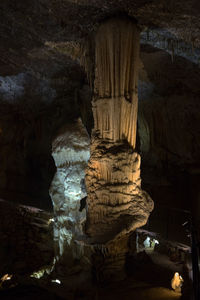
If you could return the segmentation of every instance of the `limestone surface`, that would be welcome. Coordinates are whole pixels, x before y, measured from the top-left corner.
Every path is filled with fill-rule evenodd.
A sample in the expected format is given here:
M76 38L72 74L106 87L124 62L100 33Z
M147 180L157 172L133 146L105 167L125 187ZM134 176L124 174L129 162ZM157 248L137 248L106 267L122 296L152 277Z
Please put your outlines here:
M78 119L74 124L66 125L57 135L52 144L52 153L57 169L57 171L52 182L50 192L53 204L55 217L54 228L54 239L56 246L56 256L62 256L66 247L68 248L75 238L83 233L83 229L86 216L86 212L83 205L81 207L81 200L85 198L87 194L86 193L84 180L85 174L85 168L90 155L89 148L90 139L80 119Z
M90 238L92 243L109 243L118 238L122 238L139 227L145 224L149 215L153 208L153 202L149 196L141 189L140 170L140 155L135 151L136 139L137 109L138 103L138 92L137 88L139 61L139 31L133 19L121 17L119 18L112 18L102 23L97 32L95 42L95 74L93 104L94 128L92 133L91 150L91 155L86 172L86 184L88 196L87 201L88 208L87 215L86 232Z
M104 243L126 234L127 234L139 227L144 226L153 207L153 202L148 194L141 189L140 166L141 159L139 154L132 149L128 143L117 143L107 142L97 138L92 139L91 152L91 157L87 168L86 183L88 195L87 201L88 205L88 210L86 231L88 235L92 237L92 242Z

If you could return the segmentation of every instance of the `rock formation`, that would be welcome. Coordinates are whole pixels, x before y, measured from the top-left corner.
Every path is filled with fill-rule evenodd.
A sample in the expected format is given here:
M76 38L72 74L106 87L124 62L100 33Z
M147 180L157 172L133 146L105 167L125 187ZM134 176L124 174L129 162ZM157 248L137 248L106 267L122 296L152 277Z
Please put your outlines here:
M86 233L90 236L92 241L96 243L104 243L130 232L145 224L153 207L152 201L148 195L141 190L140 169L140 155L135 151L136 135L137 111L137 84L139 53L139 32L136 25L132 20L123 18L114 18L103 23L100 27L96 35L95 72L94 95L93 100L93 110L95 126L93 132L91 146L91 155L86 174L86 183L88 195L87 202L88 206L87 223Z
M97 33L95 42L96 44L96 50L95 57L96 61L95 80L93 107L95 126L94 130L99 131L99 137L103 139L108 139L114 142L120 140L126 139L133 148L135 148L137 116L137 89L139 53L139 32L136 26L130 20L122 19L111 19L101 25Z
M55 217L54 220L54 240L56 248L55 253L57 260L59 260L61 256L69 255L72 250L74 240L83 234L83 230L86 214L83 203L85 201L80 201L86 197L84 178L85 176L84 170L87 164L89 157L89 147L90 139L80 119L72 125L66 125L57 135L52 144L52 153L57 169L57 171L52 182L50 192L53 204ZM73 253L74 257L77 254Z
M2 275L27 272L36 272L53 261L53 237L55 242L56 257L63 269L59 273L66 279L66 275L77 259L76 270L80 267L83 256L88 260L97 278L101 281L122 269L131 243L134 252L135 229L145 223L152 208L152 202L147 194L141 190L140 173L140 156L137 152L139 145L142 158L142 176L143 188L149 192L157 206L151 217L148 230L153 224L160 233L165 232L169 238L171 229L182 237L177 226L182 224L183 214L165 213L170 208L190 210L196 228L200 234L200 139L199 116L200 73L199 69L200 55L200 35L199 0L183 1L166 1L94 0L59 1L36 0L32 1L0 1L0 32L0 103L0 197L5 200L48 210L52 209L49 189L55 169L51 151L52 136L67 123L72 123L61 134L61 140L57 139L53 151L57 169L51 190L55 214L52 223L48 224L49 213L45 217L27 213L27 217L3 202L0 203L0 271ZM83 187L84 169L87 164L85 157L80 159L81 149L77 150L77 155L74 159L75 145L70 143L72 151L66 154L70 131L77 136L82 129L74 130L73 121L81 116L89 132L92 128L91 103L88 82L92 86L94 125L91 148L91 157L86 171L87 198ZM137 87L139 35L136 24L130 19L121 18L107 19L123 11L130 17L136 18L142 32L140 36L142 71L139 77L140 83ZM139 125L137 147L136 142L137 104L137 89L139 89ZM88 83L82 67L86 67ZM73 276L77 282L77 273ZM84 151L88 151L88 143Z

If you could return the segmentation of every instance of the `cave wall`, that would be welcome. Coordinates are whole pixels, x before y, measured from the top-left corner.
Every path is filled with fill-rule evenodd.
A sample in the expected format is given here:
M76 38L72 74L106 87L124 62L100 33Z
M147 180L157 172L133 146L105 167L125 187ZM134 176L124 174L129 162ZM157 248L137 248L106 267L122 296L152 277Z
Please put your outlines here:
M143 185L150 194L155 200L155 207L164 211L164 205L169 214L174 214L173 208L191 211L194 218L194 222L199 223L200 217L198 207L198 198L199 192L196 184L199 172L200 152L199 101L199 87L198 83L200 78L199 68L194 64L180 57L175 57L172 62L170 55L163 51L147 46L143 46L141 54L141 66L139 80L139 115L138 119L139 145L142 157L142 173ZM178 212L177 218L181 224L181 219ZM188 215L182 212L183 216L188 219Z
M36 74L26 73L21 75L0 77L0 159L1 163L0 180L0 194L1 198L18 203L29 205L49 210L52 210L52 203L49 194L49 190L52 179L56 170L54 161L51 152L51 145L53 137L61 126L67 122L71 121L80 115L80 104L82 100L81 90L84 80L83 72L77 64L72 61L70 66L63 71L62 66L60 71L51 74L51 78L36 77ZM80 89L80 97L77 95ZM82 105L84 111L86 105Z
M50 152L51 148L50 147L51 136L49 134L49 129L47 123L35 115L32 121L17 111L1 118L1 150L1 181L0 194L2 198L16 202L49 209L52 207L49 200L48 190L55 168Z

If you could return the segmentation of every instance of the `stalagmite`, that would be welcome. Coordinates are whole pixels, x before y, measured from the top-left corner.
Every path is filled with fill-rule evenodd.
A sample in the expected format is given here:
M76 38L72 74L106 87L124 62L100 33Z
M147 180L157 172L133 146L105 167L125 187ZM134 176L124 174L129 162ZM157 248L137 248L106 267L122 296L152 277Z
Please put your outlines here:
M83 126L78 122L73 128L65 128L65 132L57 136L53 143L53 155L57 168L50 192L53 201L55 214L54 237L57 248L56 256L60 262L62 255L64 265L67 261L69 265L76 258L89 261L95 272L97 280L105 280L116 276L121 279L124 275L123 271L128 250L128 242L130 234L137 228L146 224L149 215L153 208L153 202L147 193L141 190L140 167L140 155L135 151L138 98L137 93L139 54L139 32L136 25L131 19L122 17L110 19L101 24L95 39L95 78L92 86L94 87L92 104L94 119L94 127L90 147L90 160L88 146L88 136L84 133ZM84 177L84 170L86 166L85 180L87 195L82 191L80 179ZM86 222L83 230L82 224L85 219L85 209L82 213L82 208L81 198L86 202ZM83 249L84 255L73 256L79 249ZM90 66L86 67L86 71L91 70ZM83 248L75 247L82 244Z
M149 215L153 208L153 202L146 192L141 190L140 167L140 155L135 151L136 137L137 112L138 102L137 90L139 55L139 31L132 19L122 17L120 18L113 18L102 23L96 35L95 44L95 72L93 104L94 126L90 149L91 155L86 172L86 184L88 196L87 201L87 215L86 232L90 238L91 243L109 245L108 252L116 251L117 246L116 241L127 239L128 234L146 223Z
M90 155L89 148L90 139L80 119L79 119L72 125L66 125L57 135L52 144L52 153L57 169L57 171L52 182L50 190L50 194L53 202L55 218L54 223L54 230L55 254L58 261L61 256L68 255L71 251L75 256L75 245L73 241L80 235L82 234L83 225L85 221L86 214L85 209L80 209L80 202L86 195L84 183L84 170Z

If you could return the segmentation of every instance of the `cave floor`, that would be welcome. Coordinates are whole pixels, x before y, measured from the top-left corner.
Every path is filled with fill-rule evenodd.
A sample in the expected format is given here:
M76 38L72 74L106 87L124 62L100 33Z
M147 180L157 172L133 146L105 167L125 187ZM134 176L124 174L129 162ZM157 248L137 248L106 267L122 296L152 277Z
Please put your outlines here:
M132 281L132 285L126 288L127 289L121 288L120 290L119 285L115 288L109 288L108 290L104 290L101 292L99 292L95 300L98 299L102 299L106 300L110 299L121 300L128 300L132 299L143 300L163 300L180 299L181 295L180 293L176 293L173 291L167 288L163 287L152 287L141 283L136 288L135 283L134 281L134 285Z
M184 276L184 271L183 264L170 261L168 257L153 251L147 251L144 253L144 257L141 257L141 262L135 263L129 265L129 270L132 274L125 280L119 284L120 283L114 283L110 285L106 288L98 289L98 294L95 300L97 299L112 300L110 299L121 300L128 300L132 299L143 300L163 300L178 299L182 299L181 293L174 292L171 288L171 280L175 272L178 272ZM188 280L189 279L184 277L185 281L185 286L189 287L185 290L190 291ZM187 298L183 298L189 300L190 296Z
M141 282L136 282L132 280L126 281L126 285L118 283L107 288L98 289L93 295L81 295L76 297L70 298L64 296L64 288L61 296L57 295L61 293L56 293L45 290L38 287L30 286L22 286L12 289L7 290L0 293L0 300L9 300L11 299L16 300L25 300L27 299L34 300L37 298L39 300L60 300L64 299L69 300L73 299L76 300L113 300L111 299L120 300L128 300L132 299L139 300L166 300L181 299L181 294L173 291L167 288L163 287L154 287Z
M132 299L143 300L156 300L185 299L189 300L191 297L191 283L188 276L187 272L184 268L183 263L179 262L172 262L167 255L165 255L152 251L146 251L141 254L139 261L128 261L128 267L129 277L121 283L115 283L111 284L107 287L102 289L98 289L98 295L95 299L103 299L128 300ZM171 280L175 272L179 272L183 276L184 280L183 290L183 294L175 292L171 289Z
M152 251L146 251L141 254L141 258L128 262L128 270L129 276L125 280L113 282L107 285L104 283L93 287L93 291L90 295L83 291L77 294L74 299L77 300L115 300L128 300L132 299L139 300L157 300L190 299L191 289L191 285L189 281L189 277L184 269L184 265L179 262L172 262L167 255L165 255ZM175 272L179 272L184 278L184 293L188 295L181 295L181 293L174 292L171 288L171 280ZM64 295L64 285L59 292L58 293L62 298Z
M187 275L184 271L183 264L170 261L166 255L163 255L156 252L147 251L142 253L140 259L129 261L128 264L128 269L129 276L124 280L107 284L94 285L90 291L84 288L73 295L69 295L64 280L61 285L52 285L45 284L45 287L40 286L20 286L0 293L0 300L9 299L33 299L49 300L53 299L80 300L128 300L132 299L139 300L163 300L184 299L188 300L191 299L191 286L188 280ZM178 272L184 277L183 294L183 299L181 293L174 292L171 288L171 280L175 272Z

